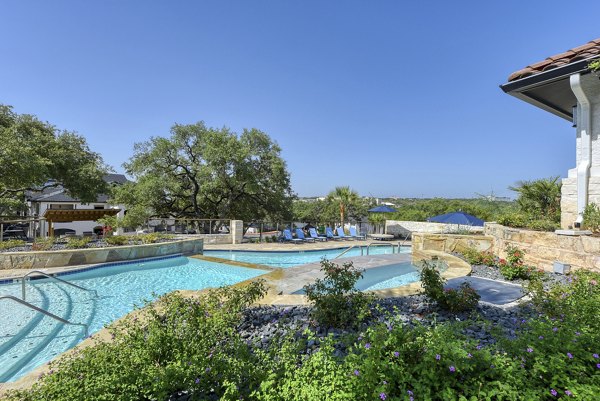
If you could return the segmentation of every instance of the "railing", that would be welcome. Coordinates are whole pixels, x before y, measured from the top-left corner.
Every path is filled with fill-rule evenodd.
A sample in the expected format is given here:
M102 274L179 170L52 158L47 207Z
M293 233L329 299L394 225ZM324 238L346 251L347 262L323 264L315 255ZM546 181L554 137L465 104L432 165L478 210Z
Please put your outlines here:
M398 246L398 252L399 254L400 246L401 245L396 245L392 243L388 242L372 242L368 244L366 248L366 255L369 255L369 251L371 246L391 246L392 248L392 255L394 252L394 247L397 246Z
M87 337L89 333L89 329L87 324L81 323L77 323L71 322L56 315L43 309L36 306L30 303L13 296L7 295L4 296L0 296L0 300L5 299L13 300L18 303L36 311L52 318L62 323L70 325L74 325L83 326L85 331L85 337Z
M34 270L29 272L20 278L21 279L22 293L22 298L24 302L26 299L26 280L28 276L35 273L68 285L85 291L94 292L96 298L98 298L98 294L96 290L85 288L72 283L49 274L36 270Z
M342 256L354 248L356 248L358 246L361 250L361 257L363 253L363 250L361 246L357 245L353 245L348 248L332 259L334 260L341 257Z

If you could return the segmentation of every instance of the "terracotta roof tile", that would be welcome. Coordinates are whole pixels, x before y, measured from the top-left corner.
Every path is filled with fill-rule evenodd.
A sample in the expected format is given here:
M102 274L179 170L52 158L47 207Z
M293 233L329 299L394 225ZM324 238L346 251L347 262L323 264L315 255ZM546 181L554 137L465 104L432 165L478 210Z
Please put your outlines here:
M547 58L543 61L537 62L513 73L508 77L508 82L523 78L566 65L578 61L594 57L600 54L600 37L587 43L564 52Z

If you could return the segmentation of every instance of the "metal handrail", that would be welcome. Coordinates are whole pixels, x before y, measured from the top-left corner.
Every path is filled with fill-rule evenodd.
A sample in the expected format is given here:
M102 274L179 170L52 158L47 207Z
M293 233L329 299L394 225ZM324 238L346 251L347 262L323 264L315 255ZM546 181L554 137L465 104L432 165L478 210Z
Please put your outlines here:
M394 243L386 242L373 242L369 244L368 243L366 250L366 255L369 255L369 249L371 245L378 246L391 246L392 248L392 255L394 252L394 248L396 245L392 244ZM398 249L398 254L399 252L399 248ZM398 246L399 247L399 244Z
M334 260L342 256L348 252L352 249L360 245L353 245L351 246L335 257L332 259ZM362 255L362 246L361 249L361 257Z
M408 239L409 235L413 234L411 232L407 232L403 240L399 242L399 246L404 246L404 241L405 243Z
M94 292L96 298L98 298L98 292L95 290L82 287L67 281L46 273L38 270L34 270L29 272L20 278L21 279L22 293L22 298L25 302L26 298L26 292L25 287L26 283L26 279L30 274L36 273L51 279L53 279L76 288L86 291Z
M52 318L62 323L70 325L74 325L83 326L85 331L85 337L89 336L88 335L88 325L83 323L77 323L71 322L45 310L25 301L13 296L7 295L3 296L0 296L0 300L3 299L7 299L12 300L16 302L32 309L43 314Z

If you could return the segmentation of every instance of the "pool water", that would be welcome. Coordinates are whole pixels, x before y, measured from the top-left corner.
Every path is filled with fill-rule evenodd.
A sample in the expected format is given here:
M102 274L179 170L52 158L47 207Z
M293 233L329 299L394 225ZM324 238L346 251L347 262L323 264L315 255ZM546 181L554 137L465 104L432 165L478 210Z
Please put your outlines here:
M259 276L268 271L220 264L186 257L177 257L153 261L104 267L60 277L82 287L96 290L100 296L95 299L94 294L49 279L29 281L26 287L26 300L31 303L69 321L89 324L89 335L98 331L105 325L119 318L156 296L176 290L196 290L233 284ZM84 336L84 329L80 326L65 325L53 319L10 300L2 299L0 305L0 382L13 381L80 342ZM21 298L21 284L16 284L0 285L0 295L10 295Z
M305 251L299 250L274 252L252 251L205 250L203 255L236 261L285 268L311 263L318 262L324 258L331 260L349 248L346 247L326 250L309 250ZM369 255L392 254L394 249L391 245L389 246L378 246L369 248ZM345 253L342 257L346 257L361 256L361 248L362 248L362 254L366 256L366 247L357 247ZM410 253L410 247L402 247L399 253Z

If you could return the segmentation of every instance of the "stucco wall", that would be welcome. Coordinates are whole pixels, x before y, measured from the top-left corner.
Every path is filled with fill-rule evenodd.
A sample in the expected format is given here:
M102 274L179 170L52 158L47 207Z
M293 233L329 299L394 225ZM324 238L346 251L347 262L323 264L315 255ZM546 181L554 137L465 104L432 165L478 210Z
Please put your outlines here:
M515 229L492 223L486 223L484 233L494 238L493 245L493 253L502 257L506 256L505 249L508 244L525 250L525 263L547 270L552 270L554 261L559 261L570 264L573 269L586 269L600 271L600 238L588 236L572 236L558 235L554 233Z
M144 258L177 254L181 253L187 255L202 253L203 239L187 239L153 244L129 246L121 246L105 248L95 248L71 250L28 252L12 252L0 253L0 269L36 269L91 264L139 259Z
M418 232L438 233L455 231L459 226L455 224L446 224L430 222L400 221L386 220L385 227L385 233L394 235L404 237L408 234ZM460 230L467 229L474 232L483 231L483 227L472 227L461 225Z

